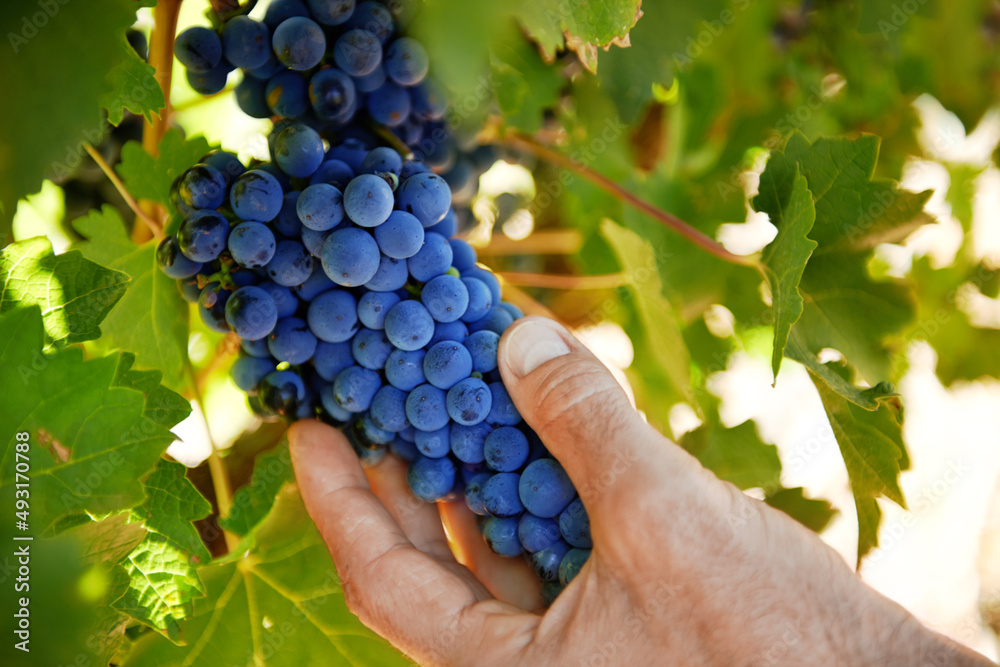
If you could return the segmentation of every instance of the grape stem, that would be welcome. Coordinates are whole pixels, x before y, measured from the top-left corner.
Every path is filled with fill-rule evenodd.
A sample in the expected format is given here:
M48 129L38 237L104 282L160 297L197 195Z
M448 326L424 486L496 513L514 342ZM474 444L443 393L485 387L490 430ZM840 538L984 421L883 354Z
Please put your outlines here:
M625 275L620 273L600 275L560 275L522 272L501 272L497 274L508 284L526 287L533 287L563 290L592 289L612 289L626 285Z
M513 240L503 235L493 234L487 246L475 247L479 256L536 255L571 255L579 252L583 244L583 237L577 229L554 229L535 231L523 239Z
M145 224L152 236L158 240L164 236L159 224L145 213L137 202L127 190L123 183L111 167L95 149L87 142L83 142L82 146L104 173L132 211L136 213L137 219Z
M602 174L559 153L527 136L517 132L510 131L500 140L513 148L520 149L546 161L569 170L580 175L606 192L630 205L680 234L699 247L722 260L742 266L759 267L759 261L755 255L743 256L732 253L718 242L679 218L659 208L635 195Z

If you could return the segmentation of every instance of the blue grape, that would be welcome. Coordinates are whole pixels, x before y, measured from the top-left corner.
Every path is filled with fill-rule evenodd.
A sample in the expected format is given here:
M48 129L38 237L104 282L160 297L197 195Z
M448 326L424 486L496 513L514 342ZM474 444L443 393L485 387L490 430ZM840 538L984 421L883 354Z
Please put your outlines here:
M370 407L370 415L376 426L385 430L397 433L405 428L408 424L405 407L407 393L390 385L385 385L378 390L372 400Z
M241 349L247 354L257 358L270 359L270 352L267 345L266 336L262 338L254 340L243 339L240 341Z
M295 365L303 364L312 357L317 345L317 339L310 331L305 321L295 317L287 317L279 320L268 338L269 350L274 358Z
M415 442L415 438L416 430L412 425L408 424L398 433L401 438L411 443ZM405 405L404 408L405 411Z
M485 509L491 516L505 518L517 517L525 510L518 495L519 474L512 472L501 472L492 476L483 487L483 500ZM516 534L516 523L514 529Z
M464 344L469 351L472 359L473 371L481 373L488 373L497 369L498 365L497 353L500 339L499 335L492 331L482 330L471 334L465 339Z
M502 382L491 382L489 385L492 401L492 406L487 417L487 421L493 425L510 426L514 426L518 424L522 421L522 417L513 402L508 392Z
M436 321L444 323L458 320L466 311L469 299L467 288L460 279L454 276L445 274L436 277L427 282L421 293L421 301Z
M263 378L258 386L258 396L262 405L272 413L287 416L291 416L295 414L299 406L306 398L306 388L300 376L292 371L285 370L283 371L274 371Z
M312 272L305 282L299 285L292 287L293 292L303 301L308 303L320 294L337 287L336 283L330 280L319 263L314 262L314 267ZM305 246L304 238L303 242Z
M361 328L352 339L352 353L357 363L366 368L377 371L383 369L390 354L394 348L385 335L384 331Z
M310 177L324 160L324 149L321 137L315 130L303 124L294 124L282 130L277 136L274 143L274 159L278 166L288 175L294 177Z
M369 0L358 4L346 27L353 29L364 29L376 35L381 43L385 43L393 32L394 26L392 15L383 4Z
M241 339L250 340L258 340L267 336L272 330L277 322L277 308L273 299L265 290L255 286L247 286L237 289L228 299L225 306L225 320L232 329Z
M456 458L465 463L476 464L484 462L485 458L485 440L494 428L483 422L469 426L453 423L451 428L450 445L452 451Z
M522 473L519 490L521 501L530 512L542 518L554 518L567 507L577 493L564 469L554 458L542 458L529 464Z
M558 520L559 530L564 540L574 547L588 549L592 548L593 544L591 533L589 517L580 498L576 498L561 513Z
M489 413L492 403L492 398L489 387L483 381L476 378L466 378L458 383L448 390L447 399L447 413L457 423L465 425L472 425L484 421Z
M445 392L429 384L423 384L411 391L406 402L406 412L409 422L417 429L427 431L435 431L444 427L448 422L448 413L446 409L446 396Z
M351 349L351 345L347 342L331 343L323 341L319 341L313 354L312 363L318 375L327 382L332 382L340 371L355 364Z
M420 250L407 260L409 273L416 281L425 282L448 271L451 265L452 255L451 248L446 238L433 232L426 232L423 245Z
M382 255L380 259L379 267L374 276L366 283L366 287L371 290L379 292L385 292L398 290L404 287L409 277L405 260L401 260L392 258Z
M403 165L400 175L401 181L405 180L418 173L426 173L430 172L430 168L422 162L415 160L407 160Z
M518 539L517 532L518 521L514 518L489 517L483 522L481 530L486 543L493 552L506 557L515 557L521 555L521 545Z
M319 70L311 77L309 85L309 97L312 107L316 114L321 120L333 122L347 122L353 115L357 106L357 92L353 81L347 74L335 68Z
M338 159L343 161L350 166L355 173L360 173L362 163L370 150L365 143L359 139L354 137L349 137L336 146L331 147L327 155L327 159Z
M267 7L263 20L264 22L272 31L285 20L297 16L307 17L310 16L310 11L302 0L273 0Z
M429 61L427 53L423 46L415 39L407 37L403 37L394 41L386 51L385 60L385 67L387 75L398 84L405 86L410 86L420 83L426 76L429 66Z
M365 30L355 28L347 31L338 38L333 49L335 64L343 71L351 76L360 77L371 73L382 61L382 48L379 39L373 34Z
M318 231L301 226L301 242L312 255L320 257L322 252L322 248L327 239L335 230Z
M266 90L268 81L264 79L259 79L245 74L234 90L237 104L244 113L251 117L260 119L269 118L271 114L271 110L267 102Z
M320 255L324 271L334 282L344 286L359 286L368 282L379 269L380 254L376 241L369 233L357 228L345 228L334 231L323 244Z
M538 517L529 512L525 512L521 517L518 528L518 534L522 545L527 552L532 553L548 548L560 540L560 532L558 523L555 519Z
M523 317L524 317L524 313L516 306L510 303L506 302L501 302L499 306L510 314L513 322Z
M381 330L385 329L385 319L390 308L400 302L400 297L393 292L367 292L358 300L358 318L364 326L370 329Z
M468 327L471 332L486 330L494 332L500 335L513 323L513 317L507 310L495 304L487 313L484 317L468 324Z
M211 308L216 305L218 298L218 292L220 288L220 283L214 281L205 285L199 296L198 303L205 308Z
M354 172L347 163L337 159L329 159L324 161L310 179L310 185L321 183L327 183L335 187L342 192L349 182L355 176Z
M469 298L468 305L465 312L460 319L467 323L479 321L488 314L493 302L493 298L487 285L477 278L462 277L462 281L466 288Z
M395 439L395 433L382 429L375 425L370 417L361 419L358 423L359 424L361 433L367 443L375 445L387 445Z
M326 41L322 28L312 19L301 16L296 16L287 19L278 25L274 30L272 42L274 53L279 61L292 70L308 70L320 63L326 51Z
M167 276L180 280L194 277L202 268L202 263L191 260L182 253L176 237L168 236L163 239L156 248L156 260L159 267Z
M435 459L419 456L410 465L407 475L407 482L414 496L426 502L435 502L442 499L450 493L454 485L456 473L455 466L448 457L444 457Z
M325 231L333 229L343 220L344 214L343 198L340 190L333 186L325 183L319 183L307 187L302 191L296 205L296 210L302 225L312 230L319 231Z
M428 350L423 362L424 372L427 382L443 390L448 390L461 380L469 377L472 371L472 360L470 354L462 344L454 341L442 341L437 343Z
M583 549L573 548L568 551L561 561L558 572L560 585L567 586L579 573L583 566L589 558L591 551L588 549Z
M333 384L333 395L338 405L351 412L360 413L368 410L375 394L381 386L381 381L377 373L371 370L355 365L342 370L336 377Z
M355 418L355 413L345 409L338 404L334 394L334 387L332 383L325 386L320 392L320 398L323 407L331 418L340 425L350 422Z
M433 319L424 306L416 301L402 301L391 308L386 316L385 327L386 334L393 345L402 350L415 350L423 347L428 343L434 332L434 324Z
M231 230L228 239L228 247L233 259L240 265L249 268L255 268L266 265L272 258L275 252L276 244L273 232L265 225L259 222L250 221L242 223Z
M283 201L282 187L278 180L273 175L262 169L252 169L239 176L234 183L230 193L230 203L235 214L244 221L268 222L274 219L282 209Z
M370 174L387 173L392 173L399 177L402 167L402 159L398 152L388 147L378 147L371 150L365 157L362 163L361 168L362 173Z
M502 298L500 285L495 275L489 270L475 266L462 272L462 278L466 277L478 279L486 285L491 293L492 301L492 306L500 303Z
M301 237L302 226L297 214L296 208L298 199L301 193L298 191L292 191L284 194L282 205L278 215L274 218L273 223L274 229L282 235L290 239L295 239Z
M390 213L385 221L376 227L374 232L375 238L382 253L387 256L398 259L408 259L417 253L423 245L425 240L424 228L416 218L410 214L403 211L394 210Z
M186 71L186 78L191 88L196 92L202 95L213 95L220 92L225 88L229 73L234 69L224 58L213 68L205 72Z
M225 181L227 189L246 169L235 154L227 151L216 150L207 154L201 158L200 162L213 167L218 170L223 177Z
M360 77L354 77L353 80L356 90L362 93L369 93L378 89L383 86L387 79L385 71L381 64L368 74Z
M560 564L570 548L564 541L560 540L542 550L533 553L529 559L536 573L542 582L555 582L559 581Z
M240 356L234 363L230 372L232 378L237 387L250 395L256 395L258 386L264 377L275 370L275 362L271 359L256 358L252 356Z
M276 74L286 69L285 67L276 57L272 49L270 50L267 59L264 64L257 67L245 70L245 74L257 79L264 81L268 80Z
M198 286L198 276L197 275L182 279L178 279L177 284L183 298L190 303L197 303L200 297L201 290Z
M487 437L484 444L485 463L493 470L499 472L514 472L523 466L527 460L529 453L529 446L527 438L520 430L509 426L503 426L491 432Z
M397 436L390 445L389 449L391 453L401 460L407 462L411 462L416 459L419 454L414 443L401 438Z
M413 113L418 116L421 120L434 121L442 119L447 109L447 98L444 92L438 84L426 78L424 81L411 89Z
M460 239L450 239L449 242L453 252L453 266L461 272L466 271L475 266L477 259L477 255L475 249L465 241Z
M350 19L355 9L355 0L307 0L310 10L317 21L325 25L338 25L342 24Z
M213 30L202 26L194 26L186 29L177 35L174 44L174 53L177 58L186 69L193 72L207 72L218 65L222 57L223 48L221 40Z
M442 220L435 225L435 232L439 233L449 239L458 232L458 222L457 215L454 208L450 208Z
M227 182L222 173L214 167L207 164L197 164L184 172L178 183L178 192L182 202L195 209L215 209L222 205L225 199Z
M290 180L288 175L279 168L276 164L269 162L263 162L254 165L254 169L268 173L275 178L283 192L290 190ZM289 119L279 119L274 124L274 128L279 128L283 129L294 122ZM273 151L273 143L278 133L274 129L268 136L269 150Z
M266 24L255 21L245 16L238 16L226 21L222 31L222 41L226 59L233 65L240 68L251 69L263 65L267 62L271 44L269 30Z
M426 353L423 349L407 351L397 349L391 353L384 368L386 379L393 386L404 391L409 391L426 382L423 372L423 359Z
M348 217L357 224L364 227L376 227L386 221L393 209L394 201L392 189L384 179L372 174L361 174L350 181L344 191L343 201L345 210Z
M206 262L216 259L221 251L225 249L230 229L229 224L222 215L212 210L205 209L197 211L183 220L177 232L177 241L179 249L189 259L194 262Z
M472 512L480 516L487 516L482 497L482 488L492 475L487 473L479 473L471 478L467 483L465 489L465 500L466 504Z
M415 443L419 452L429 458L438 458L446 456L450 450L449 441L449 427L447 422L444 427L434 431L415 430Z
M428 347L444 340L453 340L459 342L463 342L468 335L468 331L465 325L460 321L455 321L446 323L436 322L434 334L428 343Z
M264 97L266 109L270 112L258 117L268 117L272 113L287 118L296 118L308 112L310 105L306 81L301 75L293 71L285 70L272 76L266 83L264 90Z
M407 89L390 82L386 82L380 87L368 94L366 105L368 112L375 121L388 127L397 127L404 123L410 115L411 107L411 100Z
M219 289L216 293L214 302L209 307L200 303L198 307L200 317L207 327L212 330L221 333L228 333L230 330L230 326L227 321L226 305L231 292L227 290Z
M290 287L301 284L309 278L313 268L313 258L300 242L287 240L278 243L271 261L266 265L267 275L277 284Z
M358 328L357 309L357 303L354 296L345 290L333 289L324 292L314 298L308 307L307 316L307 321L311 330L319 340L332 343L338 343L350 340Z

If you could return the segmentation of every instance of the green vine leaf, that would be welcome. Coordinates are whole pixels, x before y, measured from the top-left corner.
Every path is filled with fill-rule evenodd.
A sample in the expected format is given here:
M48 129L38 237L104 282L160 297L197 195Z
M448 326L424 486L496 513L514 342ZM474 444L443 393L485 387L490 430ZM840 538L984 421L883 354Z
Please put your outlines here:
M121 161L116 167L116 171L132 196L137 199L154 201L166 206L170 205L170 188L174 180L186 170L197 163L198 159L210 151L211 147L203 135L186 140L178 129L173 129L165 133L159 145L158 153L155 157L146 152L139 142L131 141L122 147Z
M212 506L186 477L186 467L182 464L161 459L154 470L143 483L145 496L143 504L133 510L133 519L142 521L148 530L158 534L195 558L196 562L207 563L211 556L192 522L205 518L211 513Z
M261 454L255 459L253 471L249 484L238 489L233 496L232 507L228 516L219 519L220 527L242 537L246 536L266 517L273 507L277 494L286 481L294 477L287 440L283 440L277 447Z
M783 488L768 494L765 498L765 502L769 505L784 512L810 529L817 533L821 533L838 512L827 500L806 498L803 487L794 488Z
M101 336L100 324L123 295L130 280L128 274L107 268L85 258L80 252L72 251L57 256L53 254L51 243L44 237L36 237L7 246L0 253L0 314L21 306L37 305L41 308L49 347L56 347L96 339Z
M759 488L770 489L780 482L781 464L776 447L762 440L753 421L748 420L732 428L726 428L719 422L717 412L713 409L708 422L683 436L679 444L693 455L707 468L712 471L721 479L731 482L742 489Z
M100 105L108 110L108 121L114 125L120 124L124 116L124 110L143 116L151 122L154 114L166 106L163 91L155 77L155 69L143 60L130 45L123 32L118 41L121 54L121 63L107 75L113 87L101 97Z

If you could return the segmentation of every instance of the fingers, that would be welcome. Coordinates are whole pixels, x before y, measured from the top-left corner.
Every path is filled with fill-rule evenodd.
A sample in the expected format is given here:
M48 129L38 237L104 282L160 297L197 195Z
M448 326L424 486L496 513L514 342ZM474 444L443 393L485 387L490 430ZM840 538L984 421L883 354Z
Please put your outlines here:
M315 421L303 421L293 425L289 433L292 459L303 500L329 548L338 569L348 607L368 626L417 658L427 654L427 639L439 636L455 618L470 616L462 612L476 601L474 589L453 570L413 546L400 527L372 491L355 454L344 436L339 431ZM447 651L459 651L465 646L461 638L457 638ZM471 622L480 623L473 613Z
M459 561L472 570L476 576L497 599L529 611L540 611L544 608L538 576L524 558L507 558L494 553L484 541L476 524L476 515L468 508L463 499L439 504L440 513L446 527L455 544Z

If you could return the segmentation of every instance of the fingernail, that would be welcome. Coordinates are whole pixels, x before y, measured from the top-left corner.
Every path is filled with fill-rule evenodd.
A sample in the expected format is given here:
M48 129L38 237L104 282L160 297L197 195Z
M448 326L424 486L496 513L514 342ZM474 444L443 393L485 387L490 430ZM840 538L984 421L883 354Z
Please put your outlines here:
M537 320L528 320L516 325L509 335L505 348L508 366L517 377L523 377L551 359L567 354L571 351L556 329L556 325Z

